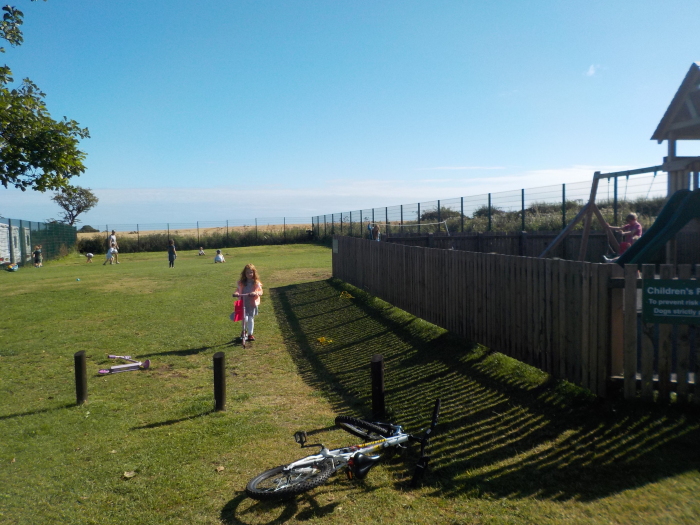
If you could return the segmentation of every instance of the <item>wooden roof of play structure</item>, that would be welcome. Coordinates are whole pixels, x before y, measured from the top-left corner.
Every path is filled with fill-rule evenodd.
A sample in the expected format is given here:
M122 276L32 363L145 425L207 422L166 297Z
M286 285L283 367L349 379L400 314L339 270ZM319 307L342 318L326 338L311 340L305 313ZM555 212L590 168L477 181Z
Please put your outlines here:
M665 140L700 140L700 63L693 63L666 111L651 139L656 140L660 143Z

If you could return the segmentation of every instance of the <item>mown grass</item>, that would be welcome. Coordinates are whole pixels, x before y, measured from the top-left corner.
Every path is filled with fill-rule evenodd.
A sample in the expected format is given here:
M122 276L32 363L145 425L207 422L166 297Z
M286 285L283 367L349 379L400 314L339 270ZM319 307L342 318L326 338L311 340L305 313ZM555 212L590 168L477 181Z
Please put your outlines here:
M330 251L324 248L305 245L230 249L224 266L182 251L172 271L164 254L121 254L119 266L86 265L79 257L0 275L3 297L0 315L0 523L522 523L695 523L700 513L699 415L676 408L654 408L597 400L569 384L552 382L538 371L464 341L329 277ZM338 412L368 417L371 405L369 361L378 352L386 361L387 400L392 418L414 432L427 424L435 397L442 397L443 409L429 474L422 489L408 489L413 456L394 459L372 471L364 483L351 483L342 476L293 501L278 504L254 502L244 496L245 484L254 474L302 455L290 435L303 428L330 445L346 444L354 439L330 427ZM252 261L261 272L266 292L256 326L257 341L245 351L231 342L238 329L229 320L232 287L243 264ZM213 413L212 354L223 350L227 355L228 411ZM108 364L106 353L132 355L153 361L151 370L100 377L95 371ZM86 349L89 371L89 403L75 407L73 353ZM339 297L346 290L353 299Z

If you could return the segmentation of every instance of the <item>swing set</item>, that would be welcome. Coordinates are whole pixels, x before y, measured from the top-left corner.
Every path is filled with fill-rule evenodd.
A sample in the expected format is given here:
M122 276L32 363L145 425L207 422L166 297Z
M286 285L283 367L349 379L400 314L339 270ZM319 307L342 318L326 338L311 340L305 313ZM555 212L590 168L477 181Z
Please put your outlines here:
M544 258L568 236L579 222L584 221L583 231L578 260L584 260L587 250L588 240L594 214L605 232L610 246L615 252L620 253L620 246L612 230L603 217L595 201L600 179L614 180L616 190L618 177L626 177L625 199L630 176L654 173L654 180L658 171L668 172L667 202L654 224L633 246L633 252L617 259L619 264L643 262L651 256L653 251L666 244L666 259L668 263L676 263L676 246L675 235L695 219L700 219L700 188L699 184L700 156L686 157L676 155L676 140L700 140L700 63L693 63L651 138L659 143L668 142L668 155L662 165L633 170L608 173L595 172L588 201L577 215L538 257ZM696 225L688 228L700 232L700 220ZM615 222L617 222L617 208L615 208ZM647 196L651 190L651 184Z
M619 253L620 247L612 229L603 216L595 201L600 179L615 180L615 185L617 189L617 180L620 176L626 178L625 190L623 200L627 197L627 188L630 176L654 173L654 177L647 193L648 196L655 179L657 172L662 170L663 166L654 166L633 170L607 173L595 172L593 178L589 200L581 209L577 215L547 247L538 257L544 258L564 240L574 229L578 223L585 220L581 244L578 257L579 262L585 259L593 216L595 216L606 234L609 244L613 251ZM617 199L615 199L615 219L617 219Z

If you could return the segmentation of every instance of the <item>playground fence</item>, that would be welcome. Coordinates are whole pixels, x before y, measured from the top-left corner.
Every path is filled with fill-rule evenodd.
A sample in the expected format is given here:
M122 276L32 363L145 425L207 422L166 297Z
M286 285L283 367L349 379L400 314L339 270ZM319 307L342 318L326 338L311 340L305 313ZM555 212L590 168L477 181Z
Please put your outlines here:
M32 254L36 245L41 245L43 259L49 259L66 255L72 250L77 241L77 233L74 227L61 223L48 223L4 218L0 218L0 263L11 262L21 265L32 263Z
M558 379L563 379L579 385L602 397L606 396L616 377L624 377L626 397L635 395L629 385L636 382L637 373L649 375L649 367L664 378L659 384L669 385L682 375L685 379L685 395L691 392L698 366L697 341L690 345L688 334L696 329L670 331L664 328L656 339L653 359L648 352L637 360L638 323L637 280L625 287L621 268L616 265L418 247L337 236L333 240L333 275L408 312L468 339L536 367ZM668 396L668 390L660 387L660 396ZM700 403L700 395L694 395L694 400Z
M511 233L553 231L563 229L590 197L591 181L452 198L448 199L341 212L314 216L312 220L315 234L320 238L336 235L362 237L367 235L367 225L378 224L382 230L382 235L400 235L398 225L414 225L417 232L426 234L425 228L421 229L422 224L446 221L450 234L465 233L507 232ZM642 222L650 223L663 205L667 190L668 176L664 171L653 174L630 177L615 177L600 183L596 198L596 202L609 224L618 225L624 222L624 217L633 208L640 213Z

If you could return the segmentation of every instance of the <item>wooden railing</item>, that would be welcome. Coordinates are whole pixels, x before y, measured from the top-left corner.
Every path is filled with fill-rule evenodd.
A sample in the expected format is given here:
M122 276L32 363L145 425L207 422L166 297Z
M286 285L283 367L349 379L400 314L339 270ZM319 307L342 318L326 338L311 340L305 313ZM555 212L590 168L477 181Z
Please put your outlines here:
M537 367L553 376L582 386L602 397L606 396L613 377L624 377L626 397L634 397L638 376L636 346L637 296L636 267L628 266L627 280L623 279L622 269L615 265L417 247L338 236L334 240L333 275L412 314L489 348ZM679 374L685 374L686 393L691 391L688 370L677 369ZM647 378L649 361L644 359L641 377ZM662 360L660 373L672 378ZM661 395L669 392L659 382Z

